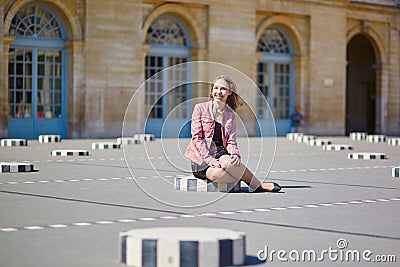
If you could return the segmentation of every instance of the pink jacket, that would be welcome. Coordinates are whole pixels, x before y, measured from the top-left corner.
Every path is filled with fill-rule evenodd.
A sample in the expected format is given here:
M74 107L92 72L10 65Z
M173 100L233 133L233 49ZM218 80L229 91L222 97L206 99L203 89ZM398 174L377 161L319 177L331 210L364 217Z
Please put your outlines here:
M191 126L191 131L192 139L185 152L185 157L198 164L204 162L209 165L215 158L209 154L210 145L211 145L214 132L215 121L214 120L214 115L216 111L212 100L195 105L192 115ZM235 154L240 156L236 141L236 128L235 113L229 110L225 106L223 113L221 126L223 143L224 146L231 155Z

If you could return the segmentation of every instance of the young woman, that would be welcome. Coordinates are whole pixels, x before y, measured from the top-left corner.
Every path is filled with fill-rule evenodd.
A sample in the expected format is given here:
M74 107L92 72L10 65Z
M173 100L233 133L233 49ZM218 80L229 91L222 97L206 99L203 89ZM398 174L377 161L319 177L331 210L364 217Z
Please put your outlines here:
M280 186L276 183L265 182L261 183L248 169L241 161L240 155L236 141L236 129L235 112L242 104L240 98L237 94L237 87L234 81L229 77L225 75L220 75L212 83L210 89L209 101L195 105L192 116L191 129L192 138L190 143L185 152L185 156L191 161L194 176L200 179L206 179L222 183L235 183L239 181L243 181L250 186L251 190L270 192L277 192L281 190Z

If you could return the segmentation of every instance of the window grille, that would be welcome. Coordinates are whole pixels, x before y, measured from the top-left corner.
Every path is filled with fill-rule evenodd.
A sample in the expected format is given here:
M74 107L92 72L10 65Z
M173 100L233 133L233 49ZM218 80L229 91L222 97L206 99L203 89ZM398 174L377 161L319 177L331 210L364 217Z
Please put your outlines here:
M168 16L164 16L159 18L152 23L148 30L146 38L146 44L153 45L179 46L187 46L188 44L186 36L184 30L179 23Z
M290 47L288 42L284 35L277 29L275 28L267 28L259 39L257 51L262 52L275 54L276 53L285 54L289 54L290 52Z
M51 12L46 9L39 6L30 6L21 9L13 18L9 32L10 36L22 36L26 37L47 38L62 38L62 29L60 24L55 16Z

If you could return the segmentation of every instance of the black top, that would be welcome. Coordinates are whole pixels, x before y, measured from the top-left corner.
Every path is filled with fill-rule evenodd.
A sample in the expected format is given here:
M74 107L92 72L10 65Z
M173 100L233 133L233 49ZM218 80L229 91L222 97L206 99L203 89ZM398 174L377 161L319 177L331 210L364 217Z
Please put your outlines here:
M219 149L218 150L219 147L223 148L222 132L221 125L220 123L216 122L215 121L215 126L214 130L213 139L212 139L214 143L217 148L218 151Z

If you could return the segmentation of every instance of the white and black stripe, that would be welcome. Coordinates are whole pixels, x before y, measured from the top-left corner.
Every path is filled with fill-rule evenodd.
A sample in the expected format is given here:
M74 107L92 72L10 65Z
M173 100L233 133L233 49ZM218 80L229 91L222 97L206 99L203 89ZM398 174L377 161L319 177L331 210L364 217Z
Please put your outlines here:
M140 142L153 141L155 140L155 136L152 134L136 134L132 137L138 139Z
M120 149L121 145L116 143L110 142L101 142L99 143L92 143L92 149L95 150L114 149Z
M399 178L400 176L400 167L393 167L392 170L392 177Z
M400 138L389 138L388 141L388 145L393 146L400 146Z
M288 133L286 136L287 139L291 141L297 141L297 140L299 136L303 136L303 133Z
M117 138L117 144L122 145L123 145L140 144L140 140L136 137L120 137L122 138Z
M220 266L228 266L243 265L245 261L245 237L244 233L223 229L218 229L191 227L167 227L163 228L151 228L132 230L124 233L120 233L121 251L121 262L129 266L142 266L157 267L167 265L173 267L197 267ZM223 234L214 234L220 230ZM146 234L151 231L151 234Z
M324 145L323 148L324 150L331 151L349 150L351 150L354 148L350 145L344 145L346 144L341 145L337 144L338 145L334 145L330 144L332 145Z
M348 155L348 159L356 159L369 160L373 160L380 159L378 160L385 159L386 159L386 154L384 153L349 153Z
M89 152L85 150L52 150L51 153L52 156L89 156Z
M313 139L315 140L310 140L306 143L310 146L317 146L330 145L331 143L331 141L327 139Z
M0 162L1 169L0 170L1 173L9 173L28 172L33 172L34 170L34 165L29 163L8 162L7 162Z
M360 141L365 140L367 136L367 133L363 132L353 132L349 134L349 136L351 140Z
M192 176L186 177L178 177L174 178L174 189L182 191L205 192L236 192L240 191L240 183L229 183L227 184L208 181L203 180L196 178Z
M386 136L384 135L368 135L367 138L367 142L371 143L375 143L386 142Z
M46 143L61 142L61 136L59 135L39 135L38 139L39 143Z
M1 146L27 146L28 144L27 140L25 139L2 139L1 142Z
M299 143L307 143L312 140L315 140L316 138L316 136L310 135L301 135L300 137L299 135L296 141Z

